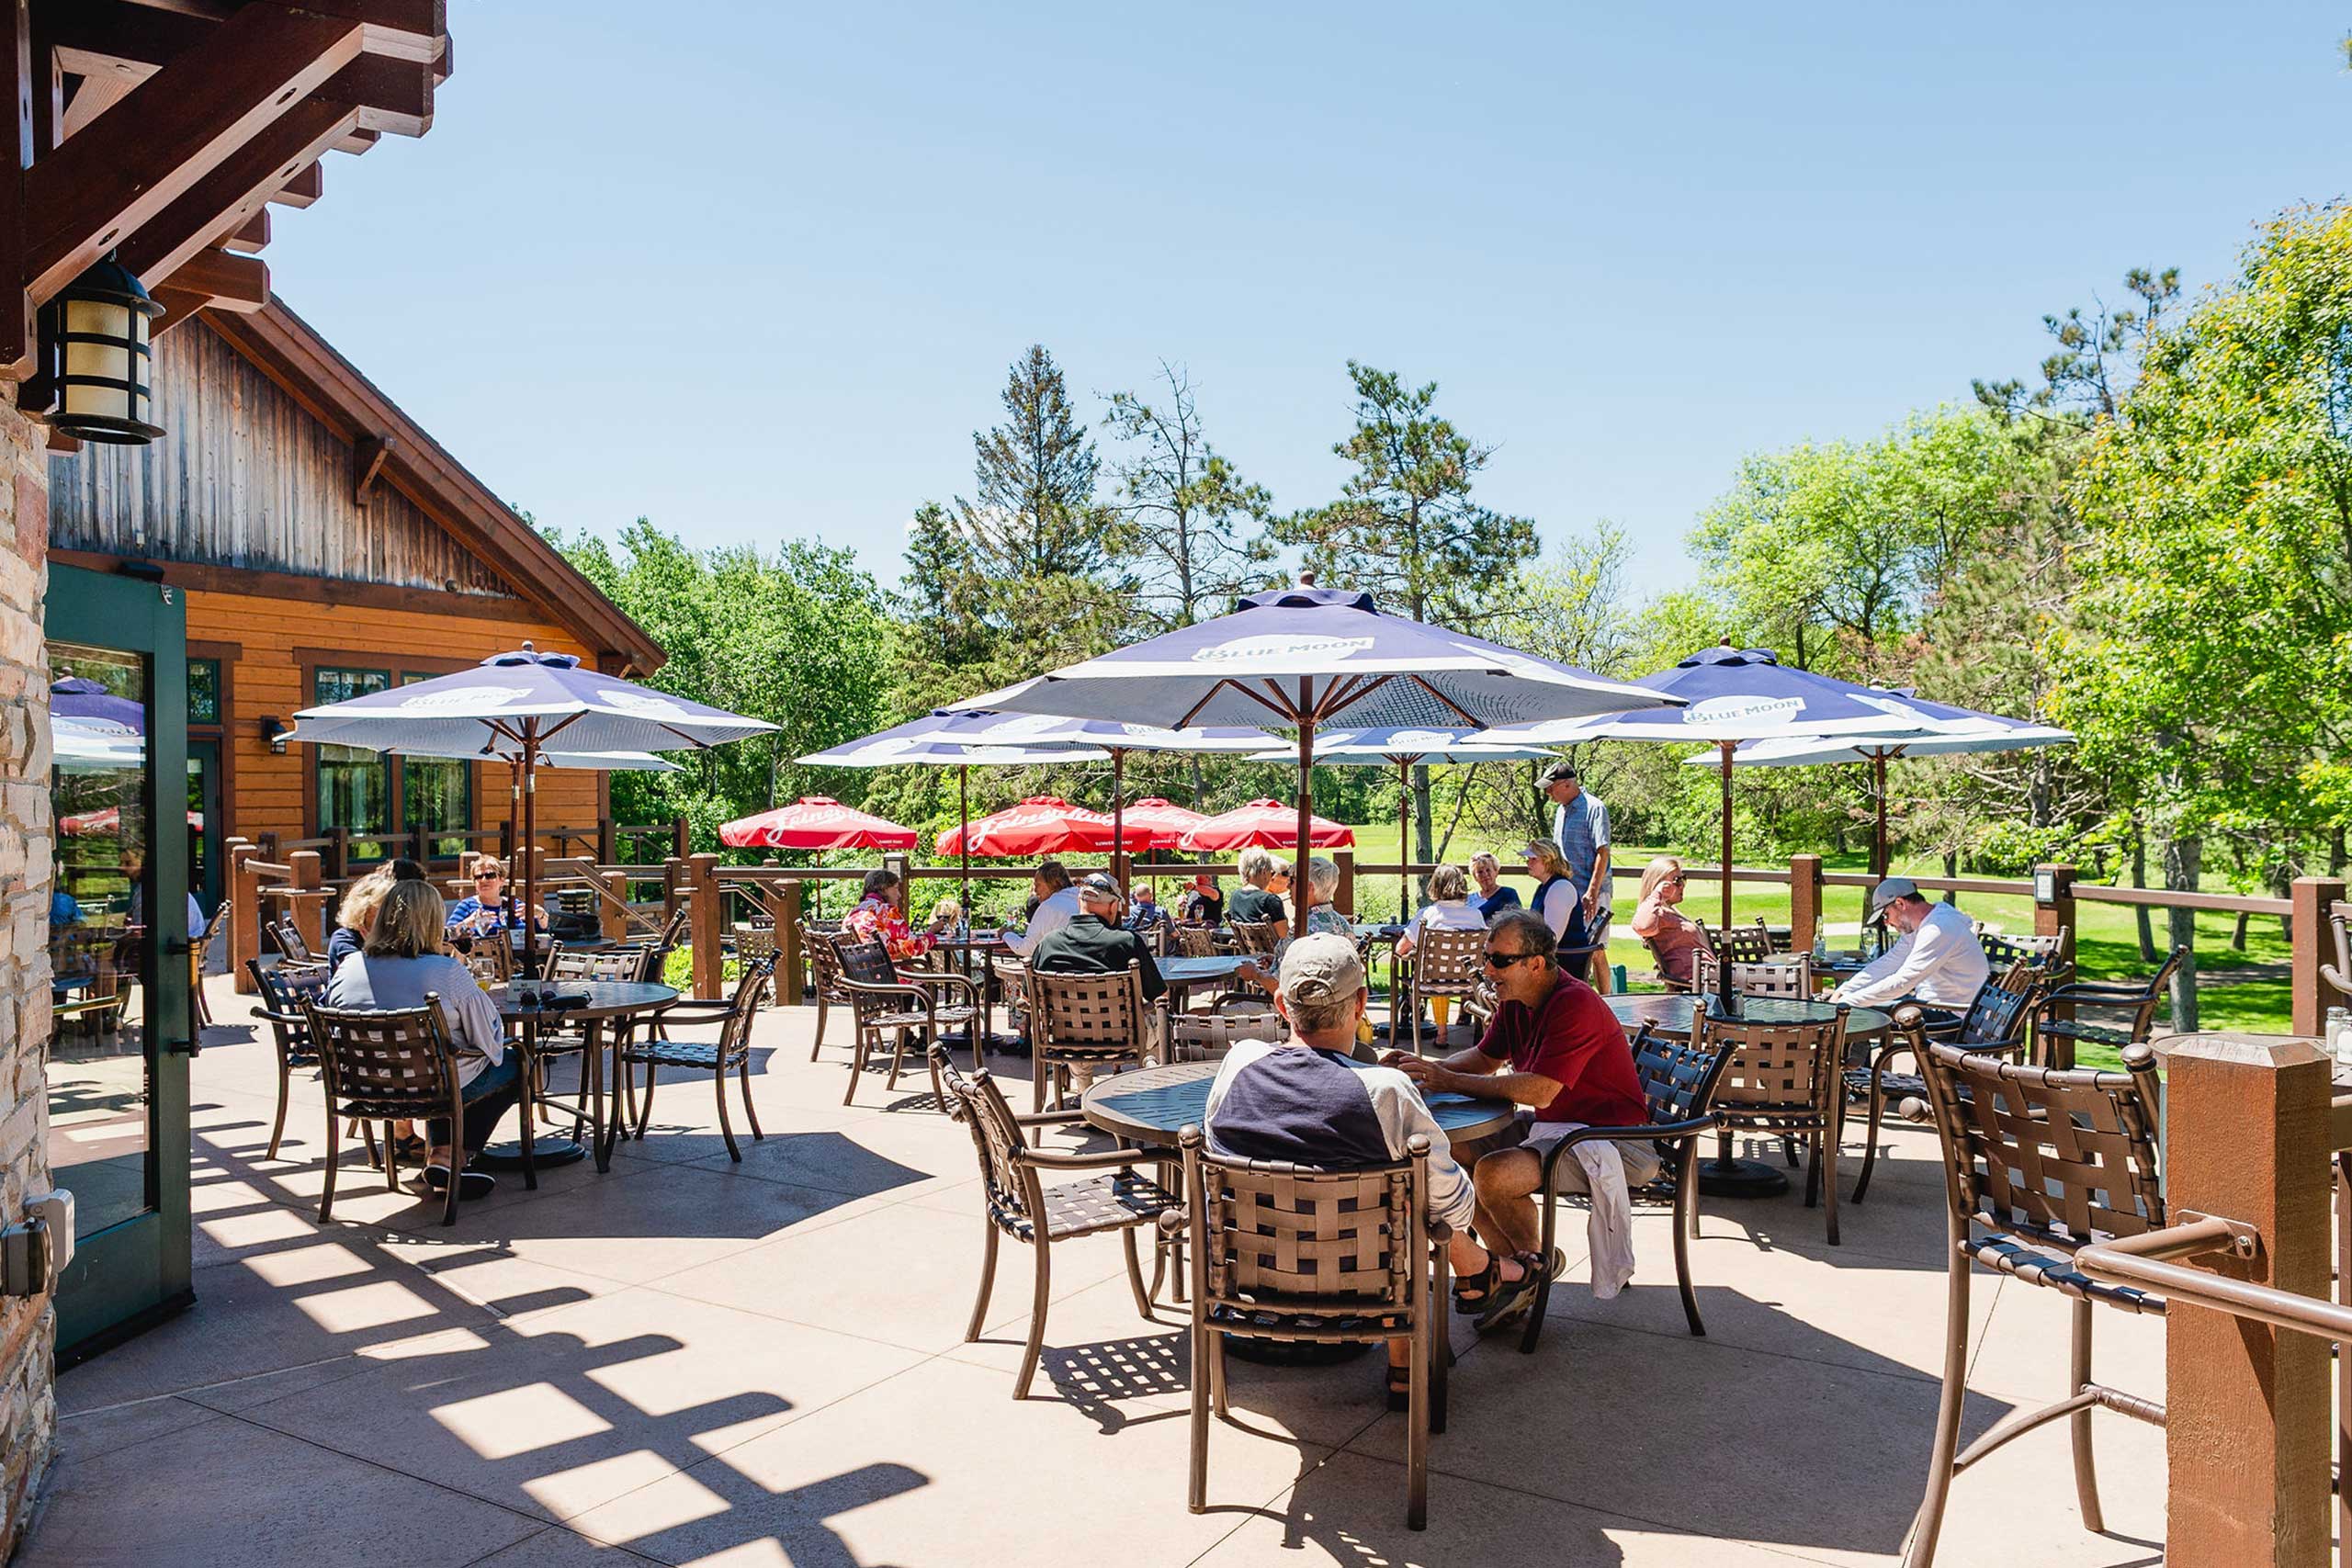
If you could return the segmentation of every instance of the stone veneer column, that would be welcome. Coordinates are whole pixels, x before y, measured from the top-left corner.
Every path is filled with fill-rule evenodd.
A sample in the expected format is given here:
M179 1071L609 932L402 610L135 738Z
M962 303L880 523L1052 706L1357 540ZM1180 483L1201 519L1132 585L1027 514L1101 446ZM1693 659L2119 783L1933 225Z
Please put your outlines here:
M45 1060L51 1022L47 908L52 874L47 670L43 626L48 525L47 459L43 429L16 412L11 394L0 393L0 1221L18 1220L28 1194L49 1189ZM53 1304L46 1296L28 1301L0 1299L0 1561L17 1546L52 1451L55 1427Z

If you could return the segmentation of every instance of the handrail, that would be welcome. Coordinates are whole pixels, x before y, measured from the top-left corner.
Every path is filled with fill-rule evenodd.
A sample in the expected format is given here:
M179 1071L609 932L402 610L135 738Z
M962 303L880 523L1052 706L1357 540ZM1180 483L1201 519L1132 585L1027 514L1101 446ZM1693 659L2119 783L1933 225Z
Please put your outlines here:
M2243 1223L2199 1215L2182 1224L2081 1248L2074 1256L2075 1268L2094 1279L2153 1292L2174 1303L2198 1306L2333 1340L2340 1345L2352 1345L2352 1309L2317 1299L2187 1268L2168 1259L2228 1250L2244 1258L2252 1257L2258 1244L2258 1232Z

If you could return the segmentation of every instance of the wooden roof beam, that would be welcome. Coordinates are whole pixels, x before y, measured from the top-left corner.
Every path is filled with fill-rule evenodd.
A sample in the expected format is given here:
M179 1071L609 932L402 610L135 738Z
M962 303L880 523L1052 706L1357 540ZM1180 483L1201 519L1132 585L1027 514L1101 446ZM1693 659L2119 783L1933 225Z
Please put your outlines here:
M110 248L155 218L250 141L358 57L363 40L359 23L269 4L245 6L126 96L120 104L26 171L22 184L28 230L21 280L33 303L40 305Z
M353 455L354 497L356 504L364 509L369 505L378 478L388 457L400 446L396 438L383 437L370 434L362 435L355 445Z
M269 300L269 274L267 264L258 257L241 255L220 249L203 249L177 268L163 277L159 288L205 296L206 309L243 312L258 311Z
M170 277L192 256L245 225L291 177L313 164L325 149L352 128L357 110L313 97L300 102L240 148L196 185L119 245L119 260L135 275L151 283Z
M268 197L269 203L300 209L313 205L323 194L323 170L321 164L315 162L298 171Z
M223 239L222 243L228 249L246 254L255 254L267 246L271 236L271 220L266 204L258 210L254 211Z

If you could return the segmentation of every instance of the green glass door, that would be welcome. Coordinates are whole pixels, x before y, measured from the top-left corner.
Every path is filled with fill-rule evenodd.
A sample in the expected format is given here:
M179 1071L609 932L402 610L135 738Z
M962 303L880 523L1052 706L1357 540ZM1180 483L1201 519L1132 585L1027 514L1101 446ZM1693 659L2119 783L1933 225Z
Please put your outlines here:
M188 987L191 917L184 604L174 588L52 564L48 599L54 872L49 929L54 1019L47 1071L51 1179L76 1196L76 1255L59 1283L59 1351L69 1361L183 1307L191 1300L187 1062L193 1038Z

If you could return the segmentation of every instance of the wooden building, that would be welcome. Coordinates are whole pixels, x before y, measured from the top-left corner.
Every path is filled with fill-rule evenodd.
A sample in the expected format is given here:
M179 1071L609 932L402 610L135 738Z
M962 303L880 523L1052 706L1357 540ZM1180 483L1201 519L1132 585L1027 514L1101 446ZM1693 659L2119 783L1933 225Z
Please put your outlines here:
M445 760L389 757L275 739L299 709L460 668L527 639L614 672L641 675L659 668L663 650L292 310L275 299L255 313L202 312L156 343L157 399L175 412L168 433L147 446L90 446L51 461L49 548L52 561L104 571L153 575L186 594L190 809L202 823L189 884L207 910L222 896L223 844L230 835L280 845L345 829L353 862L423 848L454 855L464 840L433 836L493 829L506 818L510 788L506 769ZM604 774L554 770L541 776L539 822L587 828L607 814Z

